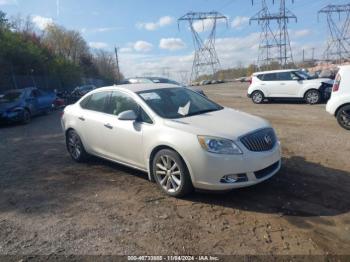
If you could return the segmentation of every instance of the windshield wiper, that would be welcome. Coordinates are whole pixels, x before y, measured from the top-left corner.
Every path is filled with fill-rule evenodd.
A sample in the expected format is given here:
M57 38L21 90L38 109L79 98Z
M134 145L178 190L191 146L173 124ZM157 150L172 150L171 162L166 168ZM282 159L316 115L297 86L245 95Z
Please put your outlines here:
M210 109L202 110L195 112L189 114L183 117L195 116L193 115L198 115L211 112L220 110L223 108L217 108L215 109Z

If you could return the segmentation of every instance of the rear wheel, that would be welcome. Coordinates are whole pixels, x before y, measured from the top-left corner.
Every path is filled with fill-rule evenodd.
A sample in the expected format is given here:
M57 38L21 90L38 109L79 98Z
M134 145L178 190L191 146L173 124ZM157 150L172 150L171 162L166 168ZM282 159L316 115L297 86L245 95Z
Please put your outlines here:
M77 162L83 162L87 160L88 155L86 152L79 136L76 132L75 130L69 130L66 136L66 143L67 149L69 153L73 160L74 160Z
M193 189L193 188L190 176L186 166L179 154L172 150L165 149L158 152L153 159L152 168L153 172L153 176L162 191L171 196L176 197L182 197L190 193Z
M259 104L263 103L264 99L264 94L260 91L254 91L252 94L251 98L252 98L253 103L258 104Z
M318 104L321 100L321 95L319 91L317 90L309 90L305 95L305 101L309 104Z
M340 108L337 113L337 120L341 127L342 127L347 130L350 130L350 105L347 105Z

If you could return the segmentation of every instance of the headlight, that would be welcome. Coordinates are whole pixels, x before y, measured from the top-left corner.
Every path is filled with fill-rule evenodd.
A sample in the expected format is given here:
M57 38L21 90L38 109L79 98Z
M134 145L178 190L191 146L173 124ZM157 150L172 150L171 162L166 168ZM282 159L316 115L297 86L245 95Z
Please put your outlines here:
M207 151L212 153L223 154L241 154L243 153L237 145L232 141L227 139L214 137L204 136L198 136L198 140L203 149Z

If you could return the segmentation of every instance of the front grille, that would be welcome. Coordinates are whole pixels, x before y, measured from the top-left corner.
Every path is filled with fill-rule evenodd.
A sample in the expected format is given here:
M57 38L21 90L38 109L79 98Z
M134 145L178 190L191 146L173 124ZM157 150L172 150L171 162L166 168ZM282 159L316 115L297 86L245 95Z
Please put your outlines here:
M279 165L279 161L261 170L254 172L255 175L257 179L260 179L266 176L271 174L272 173L277 169Z
M242 137L240 140L243 144L248 150L256 152L267 151L271 150L275 145L277 140L274 132L272 128L268 128L260 130Z

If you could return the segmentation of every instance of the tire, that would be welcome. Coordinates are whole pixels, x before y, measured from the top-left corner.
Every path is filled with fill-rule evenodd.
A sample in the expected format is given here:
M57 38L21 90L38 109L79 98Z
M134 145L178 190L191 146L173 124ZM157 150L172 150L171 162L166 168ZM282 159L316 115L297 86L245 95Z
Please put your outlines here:
M81 162L83 162L87 160L88 156L87 152L86 152L79 136L76 132L76 131L72 129L70 130L69 130L66 136L66 146L69 153L73 160L80 163Z
M22 123L25 124L29 124L31 121L31 114L29 110L25 109L24 108L23 114L23 118Z
M347 105L342 107L338 110L336 117L337 117L337 120L340 126L347 130L350 130L350 105Z
M321 93L317 90L313 89L308 91L307 91L305 95L305 99L306 103L311 104L311 105L320 103L321 99Z
M264 99L264 94L260 91L254 91L251 96L253 103L258 104L259 104L263 103L265 98Z
M185 196L193 191L193 187L191 179L187 168L184 162L181 158L179 154L173 150L163 149L156 153L152 161L152 170L153 176L156 182L163 192L170 196L179 198Z

